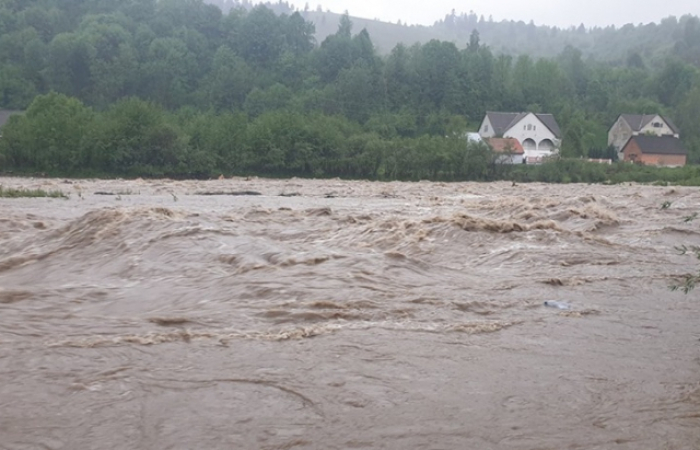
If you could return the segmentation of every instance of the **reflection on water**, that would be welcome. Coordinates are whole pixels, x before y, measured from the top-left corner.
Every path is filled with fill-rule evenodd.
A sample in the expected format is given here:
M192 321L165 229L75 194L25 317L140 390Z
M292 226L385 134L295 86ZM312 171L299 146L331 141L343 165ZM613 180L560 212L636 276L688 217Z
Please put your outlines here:
M693 261L674 252L674 245L700 243L700 225L682 220L700 207L700 192L692 188L622 186L407 183L239 179L202 182L1 179L3 186L64 190L70 199L0 199L0 432L3 449L101 449L479 448L690 449L700 443L700 302L697 291L687 296L667 290L675 278L693 269ZM570 309L546 308L544 301L564 302Z

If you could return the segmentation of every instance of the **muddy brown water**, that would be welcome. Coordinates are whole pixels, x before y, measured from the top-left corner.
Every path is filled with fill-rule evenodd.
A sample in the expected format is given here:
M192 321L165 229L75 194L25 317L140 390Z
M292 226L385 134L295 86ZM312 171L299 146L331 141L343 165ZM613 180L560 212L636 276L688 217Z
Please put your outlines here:
M76 181L3 178L3 187L61 189L69 199L0 199L0 449L700 449L700 292L670 292L669 285L698 266L691 258L679 255L674 246L700 243L700 223L682 220L700 209L700 189L687 187L406 183L241 179L207 181ZM566 301L568 311L544 307L543 301Z

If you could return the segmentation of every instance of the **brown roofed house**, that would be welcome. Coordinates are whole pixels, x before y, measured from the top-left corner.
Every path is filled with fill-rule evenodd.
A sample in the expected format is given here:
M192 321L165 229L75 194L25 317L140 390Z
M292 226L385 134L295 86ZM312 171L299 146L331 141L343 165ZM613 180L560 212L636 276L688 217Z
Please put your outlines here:
M658 114L647 114L643 115L633 114L621 114L608 132L608 145L615 147L618 152L619 159L623 160L622 149L632 136L644 135L665 136L672 136L679 139L679 130L669 118Z
M680 139L673 136L663 136L639 135L637 136L632 136L622 148L623 160L646 165L652 165L670 167L677 167L686 165L687 152Z
M493 152L499 154L496 161L502 164L523 164L524 150L520 142L514 138L489 138L485 140Z

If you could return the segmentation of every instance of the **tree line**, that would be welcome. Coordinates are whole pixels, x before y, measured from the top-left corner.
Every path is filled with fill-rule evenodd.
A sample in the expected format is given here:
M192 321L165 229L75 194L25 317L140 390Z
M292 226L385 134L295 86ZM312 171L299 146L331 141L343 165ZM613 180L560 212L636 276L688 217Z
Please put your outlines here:
M13 116L0 141L0 163L21 173L33 172L60 174L140 176L208 177L218 173L246 175L259 174L278 176L335 176L377 179L491 179L498 168L487 147L475 144L467 145L461 137L421 136L416 138L382 137L379 133L365 131L362 126L342 116L332 116L314 112L305 114L284 110L266 111L251 120L245 113L202 112L192 108L183 108L171 113L155 103L133 97L120 100L100 112L65 94L51 93L36 98L23 116Z
M104 110L96 110L65 94L52 93L36 97L25 114L12 117L0 140L0 165L12 173L75 176L116 176L137 177L208 178L220 175L261 175L277 177L337 177L379 180L411 180L478 181L511 180L516 183L537 181L555 183L586 182L600 183L647 182L700 186L700 166L687 166L681 169L669 169L622 164L605 165L578 159L556 159L538 166L500 164L498 156L482 143L469 142L460 135L407 137L389 136L377 131L368 131L361 125L342 116L331 116L316 112L303 114L287 110L267 111L252 119L243 113L202 112L190 107L169 111L157 104L134 97L119 100Z
M451 42L435 40L410 46L398 45L386 56L380 56L367 30L356 31L348 15L342 16L336 32L319 43L314 40L315 26L298 12L278 15L266 7L222 9L198 0L0 0L0 108L28 110L24 116L16 117L4 128L0 146L0 161L4 170L118 173L122 174L201 174L218 172L383 178L485 179L500 176L488 155L458 138L466 131L476 129L486 110L553 112L563 129L563 157L597 156L606 150L607 130L620 113L661 113L674 118L694 162L700 161L700 73L693 61L671 54L660 66L649 67L633 58L619 66L588 57L571 45L551 59L495 54L473 30L463 49Z
M689 14L680 17L670 16L663 19L658 23L636 24L629 23L623 26L587 27L583 24L566 28L521 21L507 20L495 21L491 16L477 15L474 11L458 14L454 10L430 26L391 23L356 17L351 18L360 28L367 28L381 54L386 54L400 42L409 46L415 43L426 43L433 39L455 42L459 48L465 48L474 29L479 32L483 41L497 53L516 55L526 54L536 58L558 56L568 45L581 49L585 58L591 57L617 65L629 64L659 66L669 53L697 65L700 61L700 18ZM324 11L321 5L299 9L285 1L279 0L275 2L265 2L266 6L278 14L290 15L298 11L307 20L314 22L316 26L315 37L320 41L335 33L342 14ZM254 5L248 0L206 0L226 11L235 8L253 9Z

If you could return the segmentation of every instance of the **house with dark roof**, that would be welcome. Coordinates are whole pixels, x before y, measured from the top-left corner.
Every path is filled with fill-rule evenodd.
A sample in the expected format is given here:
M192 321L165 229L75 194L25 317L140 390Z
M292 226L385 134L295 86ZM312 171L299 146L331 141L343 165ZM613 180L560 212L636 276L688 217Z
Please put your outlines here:
M623 156L621 160L640 164L671 167L685 166L687 158L687 151L680 139L671 135L660 136L650 135L637 135L631 137L623 147L621 152Z
M608 145L615 147L618 152L619 159L623 160L622 150L632 136L646 135L661 136L671 136L677 139L680 137L678 129L669 118L656 114L637 115L635 114L621 114L608 132Z
M543 158L557 153L561 145L561 130L553 115L549 114L539 114L528 112L515 113L507 112L487 112L479 129L479 133L484 139L493 138L514 138L521 144L524 151L524 158L528 161L538 161Z

